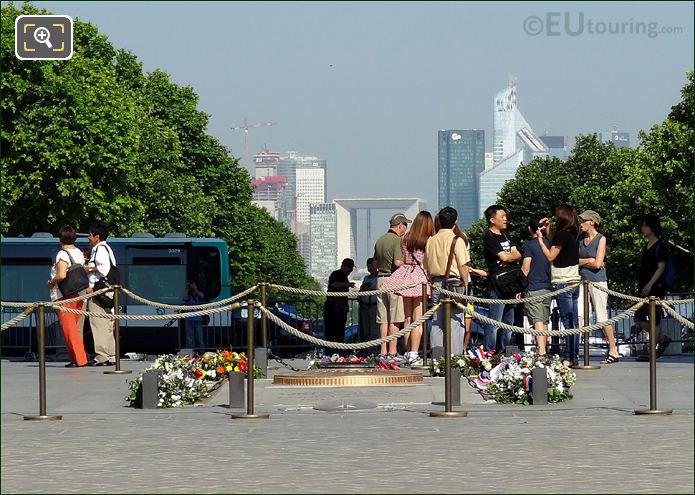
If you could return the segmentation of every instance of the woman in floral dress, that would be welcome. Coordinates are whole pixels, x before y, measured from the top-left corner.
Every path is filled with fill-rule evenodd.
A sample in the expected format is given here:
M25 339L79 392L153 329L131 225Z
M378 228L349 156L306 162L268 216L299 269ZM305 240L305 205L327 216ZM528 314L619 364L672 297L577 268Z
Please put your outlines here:
M425 254L425 248L427 241L434 233L434 224L431 214L427 211L421 211L416 216L409 231L404 236L401 241L401 247L404 257L404 264L392 273L382 288L397 287L413 284L418 284L414 287L397 292L395 293L403 297L405 318L404 323L406 327L423 315L422 298L422 283L428 283L427 275L422 264ZM418 354L423 329L419 326L405 336L405 348L409 350L404 354L407 364L422 364L422 360ZM428 298L431 292L428 284L427 291Z

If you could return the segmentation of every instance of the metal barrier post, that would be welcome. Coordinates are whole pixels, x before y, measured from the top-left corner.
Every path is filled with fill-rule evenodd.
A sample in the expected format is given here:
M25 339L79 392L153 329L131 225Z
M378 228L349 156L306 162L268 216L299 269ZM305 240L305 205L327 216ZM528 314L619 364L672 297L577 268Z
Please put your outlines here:
M600 365L590 365L589 358L589 332L584 332L584 364L573 366L573 369L581 369L585 370L600 369ZM584 322L583 326L585 327L589 326L589 280L582 280L583 298L583 318Z
M637 415L665 415L672 414L672 409L657 409L657 393L656 370L656 298L653 296L649 296L649 345L650 371L649 375L650 381L650 409L636 410L633 412Z
M39 403L40 411L38 416L32 415L24 416L24 420L61 420L63 416L57 415L46 415L46 373L45 350L45 303L39 303L37 319L39 364Z
M240 414L232 414L231 419L268 419L270 414L254 414L254 330L254 320L255 300L248 300L247 303L247 388L247 409L246 413Z
M427 354L428 350L428 326L427 321L423 321L422 325L423 359L423 365L425 368L428 364ZM426 283L422 283L422 314L428 311L427 310L428 299L427 294L427 289L428 285Z
M109 370L102 372L105 374L129 374L133 372L130 370L120 370L120 321L117 317L114 322L114 330L115 352L115 370ZM118 316L120 311L120 285L113 285L114 291L113 297L114 305L114 312L116 316Z
M467 411L453 411L452 406L452 389L451 362L451 308L452 300L448 299L443 301L444 307L444 337L445 371L445 411L432 411L428 414L432 417L463 417L467 416Z

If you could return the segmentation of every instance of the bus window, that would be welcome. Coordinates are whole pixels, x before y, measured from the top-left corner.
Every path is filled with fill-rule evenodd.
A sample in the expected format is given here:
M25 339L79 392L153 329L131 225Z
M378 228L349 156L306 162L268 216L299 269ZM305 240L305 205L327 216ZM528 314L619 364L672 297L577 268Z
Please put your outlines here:
M49 300L49 290L45 283L49 280L52 263L51 258L25 258L21 259L3 258L1 273L1 300L6 301L32 302Z
M219 296L221 291L221 285L220 254L218 248L203 246L198 246L194 248L195 255L194 264L194 275L193 277L196 282L198 289L204 294L206 302L212 300Z
M131 291L140 296L154 301L169 304L180 304L185 293L186 283L186 266L182 264L180 258L176 257L133 257L131 266L126 264L128 287Z

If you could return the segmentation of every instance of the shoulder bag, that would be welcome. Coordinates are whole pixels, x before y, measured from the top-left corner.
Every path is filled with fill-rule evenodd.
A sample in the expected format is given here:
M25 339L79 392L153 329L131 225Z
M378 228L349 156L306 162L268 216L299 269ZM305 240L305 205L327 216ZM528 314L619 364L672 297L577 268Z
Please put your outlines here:
M447 290L460 294L467 295L467 284L460 277L450 277L450 270L453 260L456 241L459 239L459 236L454 236L450 249L446 268L445 273L445 280L444 285Z
M519 263L502 267L502 269L496 273L492 275L491 279L493 287L499 296L513 296L519 293L523 293L528 286L528 280L525 274L522 272ZM509 242L509 240L505 233L505 237Z
M67 255L70 261L70 265L65 278L57 284L59 289L63 296L67 296L82 291L89 287L89 280L82 264L77 264L67 250L62 249Z
M120 273L117 267L112 263L112 252L108 249L110 269L106 276L101 276L95 283L93 289L97 291L107 287L120 284ZM104 293L94 297L95 301L103 308L109 310L114 307L113 297L109 297L108 293ZM95 254L95 260L96 258L96 252Z

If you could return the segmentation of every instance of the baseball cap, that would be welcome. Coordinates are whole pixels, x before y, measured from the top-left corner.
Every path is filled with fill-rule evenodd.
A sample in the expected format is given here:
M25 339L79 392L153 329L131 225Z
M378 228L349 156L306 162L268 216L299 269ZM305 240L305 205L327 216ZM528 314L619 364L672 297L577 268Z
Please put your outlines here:
M403 213L398 213L393 215L390 219L390 226L396 226L405 223L410 223L413 221L408 219L407 219Z
M596 212L592 210L586 210L580 214L579 217L581 221L591 220L592 221L596 224L600 224L601 223L601 219L600 215Z

